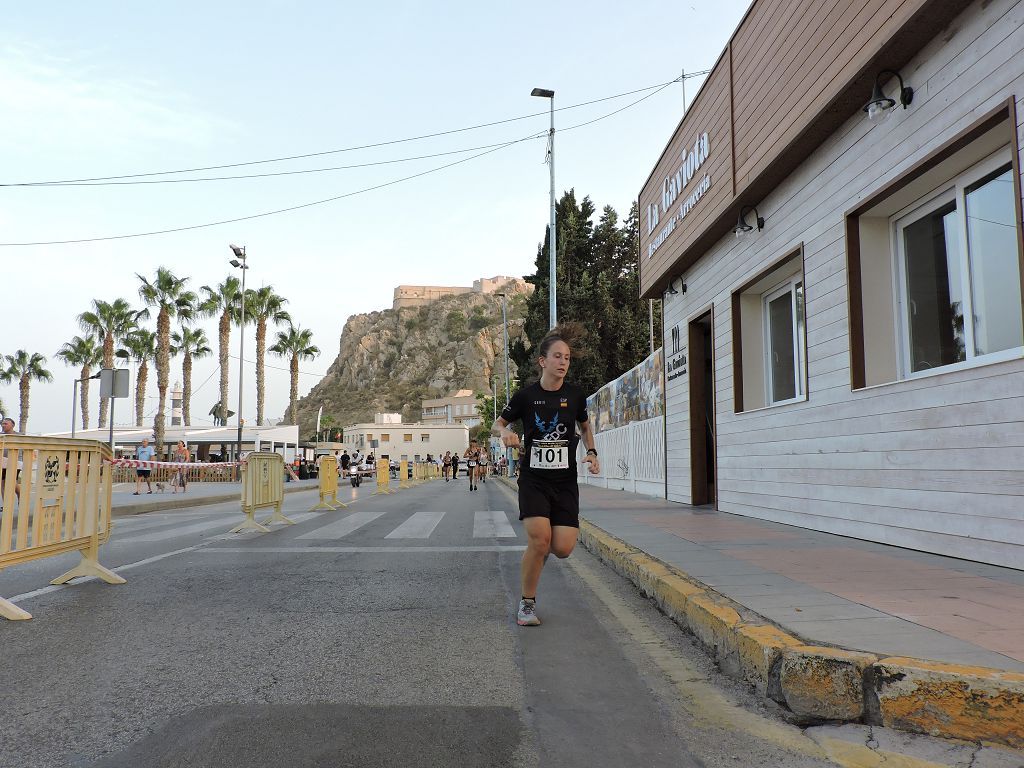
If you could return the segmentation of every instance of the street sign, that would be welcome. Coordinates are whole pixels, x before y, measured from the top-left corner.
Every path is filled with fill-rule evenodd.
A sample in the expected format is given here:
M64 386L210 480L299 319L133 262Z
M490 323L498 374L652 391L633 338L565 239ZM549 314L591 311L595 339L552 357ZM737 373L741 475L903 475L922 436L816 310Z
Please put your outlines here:
M100 372L100 398L125 398L129 397L129 389L130 385L129 378L130 373L128 369L102 369Z

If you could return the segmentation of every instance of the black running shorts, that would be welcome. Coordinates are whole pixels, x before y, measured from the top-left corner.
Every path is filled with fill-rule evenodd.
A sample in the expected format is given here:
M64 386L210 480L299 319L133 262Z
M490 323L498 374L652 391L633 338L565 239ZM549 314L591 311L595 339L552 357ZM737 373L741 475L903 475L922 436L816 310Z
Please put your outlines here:
M530 517L546 517L552 526L565 526L579 528L579 492L577 480L573 478L556 479L538 478L534 472L527 471L520 474L519 481L519 494L520 520Z

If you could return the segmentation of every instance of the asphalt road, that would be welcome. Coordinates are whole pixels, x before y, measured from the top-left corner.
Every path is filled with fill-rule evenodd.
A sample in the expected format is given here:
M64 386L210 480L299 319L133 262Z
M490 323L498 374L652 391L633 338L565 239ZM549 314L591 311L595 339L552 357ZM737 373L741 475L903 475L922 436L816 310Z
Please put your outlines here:
M4 716L0 721L0 767L195 768L382 766L784 766L795 768L830 765L809 733L787 725L715 672L700 650L629 585L581 549L566 561L549 561L537 601L543 626L523 629L515 625L519 559L525 543L512 492L492 480L474 493L461 481L437 481L388 496L373 496L373 484L353 492L349 509L310 513L315 494L287 495L285 510L297 523L265 534L225 534L242 519L236 504L119 519L101 560L129 580L118 587L90 581L61 588L46 588L48 580L74 563L71 557L53 558L0 573L0 592L34 613L32 621L0 623Z

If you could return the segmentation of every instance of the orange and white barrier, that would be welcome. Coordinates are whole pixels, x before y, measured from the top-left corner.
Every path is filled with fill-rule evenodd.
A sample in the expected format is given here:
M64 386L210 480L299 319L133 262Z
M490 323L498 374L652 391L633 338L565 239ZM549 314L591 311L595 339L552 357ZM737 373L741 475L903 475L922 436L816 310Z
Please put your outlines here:
M109 539L111 528L111 483L110 450L105 444L91 440L8 436L0 438L0 458L2 474L0 481L0 570L18 564L76 551L81 555L80 564L53 580L51 584L63 584L77 577L93 576L111 584L125 584L124 579L98 562L99 547ZM0 596L0 616L14 620L30 619L31 614Z

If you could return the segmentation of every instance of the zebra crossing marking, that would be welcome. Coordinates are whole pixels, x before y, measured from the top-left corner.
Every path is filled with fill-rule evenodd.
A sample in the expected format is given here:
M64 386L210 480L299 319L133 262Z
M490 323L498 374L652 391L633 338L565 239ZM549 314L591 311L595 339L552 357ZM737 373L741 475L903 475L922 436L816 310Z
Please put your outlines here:
M445 514L447 510L421 510L415 513L397 528L384 537L388 539L428 539Z
M184 515L180 519L163 515L163 519L147 518L113 518L113 528L116 533L119 529L127 534L134 535L143 531L173 525L183 521L188 522L197 520L214 514L223 515L223 513L210 513Z
M388 510L372 510L374 511L358 512L304 534L299 535L295 539L306 540L312 539L321 540L330 540L339 539L374 521L388 512Z
M229 553L240 553L320 554L324 553L333 554L384 553L459 553L522 552L526 550L526 545L484 545L480 546L355 546L293 547L284 546L224 547L206 547L196 552Z
M181 527L171 524L170 529L162 530L151 533L114 539L119 544L156 542L201 532L218 527L223 528L230 525L232 521L223 515L216 519Z
M473 538L516 538L517 534L508 520L506 513L501 510L491 510L474 512Z

